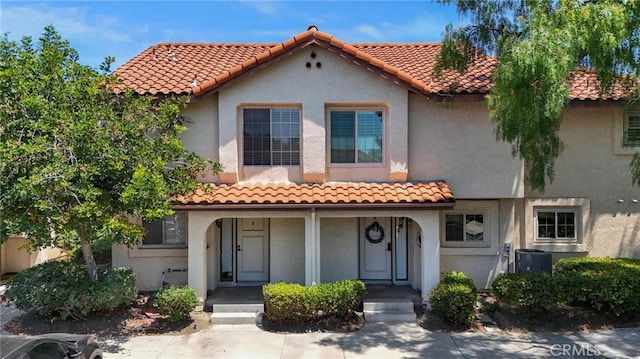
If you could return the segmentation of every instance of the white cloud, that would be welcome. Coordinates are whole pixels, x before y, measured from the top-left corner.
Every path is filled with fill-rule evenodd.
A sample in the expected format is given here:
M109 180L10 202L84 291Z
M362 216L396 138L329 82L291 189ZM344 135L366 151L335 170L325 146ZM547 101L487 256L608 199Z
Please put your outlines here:
M259 12L265 14L269 15L277 13L282 7L282 5L274 1L250 1L240 0L239 3L248 5L252 7Z
M50 24L53 25L62 38L68 40L71 44L80 54L81 62L97 68L106 56L116 56L116 68L135 54L130 49L133 40L131 36L148 32L148 28L142 25L138 28L135 24L126 24L114 16L95 13L81 3L77 6L58 6L36 2L5 3L0 7L0 21L2 33L9 32L9 39L18 40L25 36L31 36L35 42L43 32L44 27Z
M403 23L398 22L394 23L390 22L383 22L375 24L360 24L354 27L351 34L346 38L356 42L365 42L380 41L391 42L395 41L404 42L418 42L431 41L436 42L441 40L442 33L446 25L450 20L438 14L430 14L428 15L420 14Z
M37 3L22 3L18 5L10 6L4 5L1 10L2 31L10 33L10 38L19 38L23 36L37 37L42 33L45 26L52 23L58 32L66 39L80 39L97 41L106 40L120 42L129 42L130 38L126 32L117 29L125 26L118 26L118 20L112 16L90 15L87 9L82 7L54 7Z

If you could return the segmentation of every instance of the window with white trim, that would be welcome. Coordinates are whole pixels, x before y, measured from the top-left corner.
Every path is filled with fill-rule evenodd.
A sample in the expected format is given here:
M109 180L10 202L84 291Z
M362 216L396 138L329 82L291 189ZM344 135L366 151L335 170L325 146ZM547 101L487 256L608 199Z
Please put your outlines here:
M341 110L331 110L329 115L330 119L330 162L334 164L351 163L383 163L383 110Z
M487 223L487 213L482 211L468 212L445 212L443 216L443 246L448 247L486 247L489 243L489 231Z
M535 229L536 233L535 240L540 241L577 241L577 235L578 229L577 225L578 213L577 209L567 208L556 209L552 208L539 208L534 210Z
M143 221L141 225L146 229L146 233L142 241L142 245L156 245L179 246L184 246L187 242L187 212L177 212L172 215L165 218L164 220L152 222Z
M272 108L243 108L243 153L244 165L260 165L264 166L279 165L300 165L300 112L299 108L276 107Z
M624 128L623 147L640 147L640 113L631 113L625 114L624 124Z

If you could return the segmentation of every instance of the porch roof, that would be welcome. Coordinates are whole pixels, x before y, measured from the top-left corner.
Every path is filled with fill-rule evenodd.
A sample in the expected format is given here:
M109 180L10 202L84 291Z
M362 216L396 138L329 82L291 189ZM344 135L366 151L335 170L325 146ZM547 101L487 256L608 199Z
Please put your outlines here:
M316 208L315 207L342 209L352 208L365 209L399 208L426 209L446 209L454 207L455 201L452 191L444 181L429 181L427 182L379 183L349 182L299 183L284 182L280 183L253 183L209 184L199 189L193 194L187 197L179 196L175 198L174 208L191 210L198 209L260 209L264 208L275 209Z

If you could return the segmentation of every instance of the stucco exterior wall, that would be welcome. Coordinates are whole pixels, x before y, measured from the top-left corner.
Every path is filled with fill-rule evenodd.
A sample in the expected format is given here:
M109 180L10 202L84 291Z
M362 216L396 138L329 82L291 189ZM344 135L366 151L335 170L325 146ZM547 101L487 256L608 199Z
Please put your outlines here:
M24 237L10 236L5 242L0 245L0 273L16 273L41 263L61 258L65 255L63 251L57 248L51 247L42 248L35 251L29 251L24 247L26 240Z
M186 118L186 124L187 130L183 132L180 136L186 148L200 156L211 160L215 162L219 161L218 149L219 145L218 140L219 136L218 125L218 98L217 94L213 94L202 99L192 102L182 111L182 115ZM218 180L218 176L214 176L211 172L207 172L202 180L204 182L213 182Z
M284 282L305 284L305 248L304 243L305 227L304 218L275 218L270 220L270 282Z
M320 222L321 224L321 236L320 240L321 256L321 282L330 282L348 279L356 279L359 277L358 256L358 219L354 217L350 218L322 218Z
M597 106L570 106L565 110L560 135L566 147L555 165L555 177L552 183L548 184L543 194L530 193L531 198L556 199L559 204L565 203L567 198L588 198L588 215L585 221L580 240L585 243L589 256L640 257L640 189L632 186L629 164L636 149L620 149L620 140L623 135L622 131L623 111L621 105L601 104ZM532 233L534 228L533 219L528 211L527 233Z
M523 175L523 166L520 160L512 158L510 145L496 141L486 104L482 101L442 103L434 101L413 94L409 98L409 181L415 181L433 179L445 179L457 198L471 199L486 198L515 198L524 196Z
M519 238L516 233L516 218L517 202L513 199L504 199L500 200L458 200L455 210L472 212L485 211L488 215L484 222L488 230L486 234L490 242L485 247L469 248L447 247L441 238L441 260L440 267L442 273L452 271L462 271L473 280L478 288L488 288L496 275L506 272ZM443 218L445 211L441 215L441 225L444 229ZM511 246L507 251L504 244L509 242ZM445 236L443 231L440 236Z
M139 291L156 291L162 288L162 272L170 268L175 269L184 269L188 267L187 260L187 252L186 248L178 249L129 247L122 245L118 245L112 247L112 267L131 267L136 274L136 286ZM171 284L182 285L187 285L187 272L176 272L174 273L166 274L165 280Z
M236 173L239 181L301 181L306 177L318 180L353 180L388 181L391 173L407 173L407 90L319 47L311 46L261 70L260 76L249 76L222 90L219 95L219 109L220 131L219 142L220 160L226 173ZM241 110L243 106L292 106L301 108L302 124L301 166L242 166ZM333 106L343 106L384 108L386 116L384 125L386 129L383 148L385 160L383 164L369 164L365 166L331 166L328 162L326 123L327 109ZM305 67L307 62L313 63L310 68ZM312 52L316 54L315 58L310 57Z

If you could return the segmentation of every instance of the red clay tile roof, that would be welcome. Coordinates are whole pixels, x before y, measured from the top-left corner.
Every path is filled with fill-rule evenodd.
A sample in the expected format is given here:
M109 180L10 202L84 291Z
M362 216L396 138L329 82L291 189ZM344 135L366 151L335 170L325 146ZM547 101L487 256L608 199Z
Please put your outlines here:
M188 197L177 197L175 201L176 205L201 206L209 208L220 205L227 209L249 205L253 207L267 206L282 207L324 207L337 206L344 208L350 205L364 208L371 207L404 207L418 208L447 206L452 207L455 202L452 192L446 183L442 181L436 182L400 183L374 183L330 182L319 184L304 183L300 184L292 183L260 183L244 184L240 183L228 184L210 185L206 188L197 190L194 194Z
M276 59L311 43L324 47L377 72L381 75L415 92L423 94L487 94L491 87L491 74L498 63L494 57L487 57L473 65L466 73L460 74L454 71L447 71L434 80L432 73L436 55L440 48L440 43L422 43L348 44L324 32L308 30L278 44L160 43L149 48L120 67L113 73L122 79L121 89L125 87L132 88L138 93L156 95L181 94L198 96L216 91L223 85ZM601 95L591 74L579 73L572 79L570 95L572 99L620 99L627 93L618 87L611 94Z

